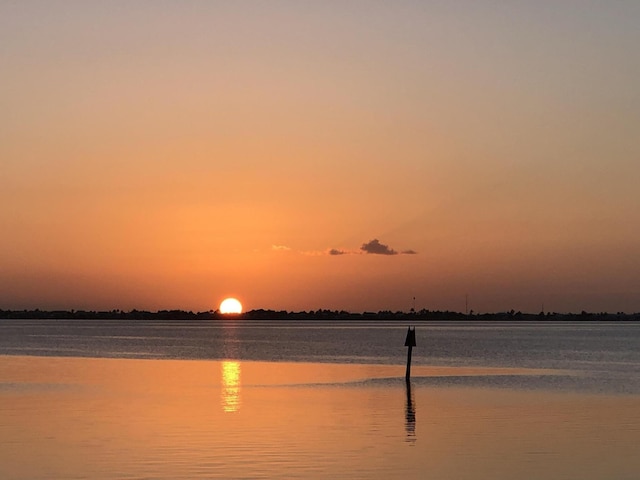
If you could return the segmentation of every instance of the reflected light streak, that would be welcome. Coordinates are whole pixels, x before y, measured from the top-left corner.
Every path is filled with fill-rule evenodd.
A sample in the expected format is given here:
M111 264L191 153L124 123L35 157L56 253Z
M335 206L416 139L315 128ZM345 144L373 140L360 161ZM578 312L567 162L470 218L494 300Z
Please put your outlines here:
M405 420L406 441L411 444L415 444L416 438L416 420L415 401L414 396L412 392L410 382L406 382L406 397Z
M238 411L240 407L240 378L241 372L240 361L226 361L221 362L222 378L221 400L222 408L225 413L232 413Z

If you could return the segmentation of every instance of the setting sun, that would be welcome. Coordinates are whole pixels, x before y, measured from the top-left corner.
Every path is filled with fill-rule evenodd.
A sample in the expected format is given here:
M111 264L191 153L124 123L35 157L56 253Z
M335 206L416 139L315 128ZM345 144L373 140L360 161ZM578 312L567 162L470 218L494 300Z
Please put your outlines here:
M221 303L219 309L220 313L225 314L238 314L242 313L242 304L237 299L233 298L225 298Z

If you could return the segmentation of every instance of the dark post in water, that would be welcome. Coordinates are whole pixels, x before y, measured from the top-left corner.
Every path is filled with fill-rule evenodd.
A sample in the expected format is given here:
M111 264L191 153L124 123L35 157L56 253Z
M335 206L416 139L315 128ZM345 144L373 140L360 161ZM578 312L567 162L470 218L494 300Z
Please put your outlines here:
M408 348L406 374L405 378L408 383L410 380L411 358L412 354L412 349L416 344L415 328L408 327L407 335L406 337L405 344Z

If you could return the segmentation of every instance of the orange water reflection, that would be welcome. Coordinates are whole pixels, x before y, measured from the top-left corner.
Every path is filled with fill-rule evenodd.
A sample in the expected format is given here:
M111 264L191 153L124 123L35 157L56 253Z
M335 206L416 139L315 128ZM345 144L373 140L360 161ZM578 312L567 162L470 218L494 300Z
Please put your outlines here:
M226 360L221 362L221 378L222 382L221 395L221 402L223 411L229 413L237 412L240 408L241 401L240 396L241 367L240 362Z
M579 478L586 480L609 478L636 478L640 465L637 443L640 421L637 396L615 396L504 389L441 387L416 382L405 387L404 366L345 365L274 363L227 360L223 362L19 357L0 357L0 478L85 478L100 479L123 478L294 478L411 479L434 478L454 480L533 478ZM482 374L482 370L415 368L414 377L466 373Z

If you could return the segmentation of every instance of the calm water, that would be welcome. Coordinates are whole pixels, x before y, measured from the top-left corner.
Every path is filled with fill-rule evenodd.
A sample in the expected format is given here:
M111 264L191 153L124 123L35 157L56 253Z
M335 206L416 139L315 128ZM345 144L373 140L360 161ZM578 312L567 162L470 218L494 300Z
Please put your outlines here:
M476 324L442 323L418 324L412 381L408 389L404 379L406 325L392 323L158 322L16 321L0 321L0 478L16 479L47 478L253 478L610 479L638 479L640 471L640 324Z

